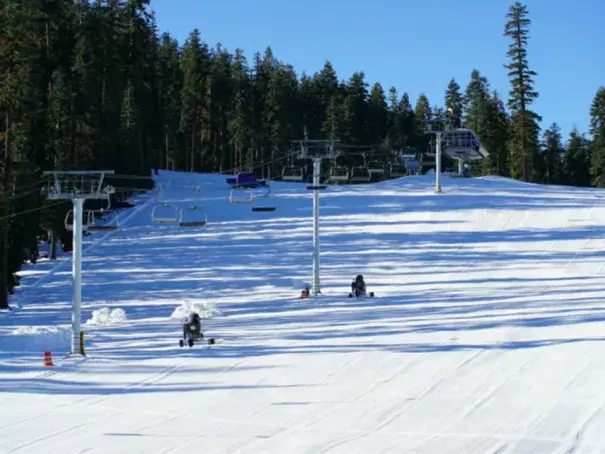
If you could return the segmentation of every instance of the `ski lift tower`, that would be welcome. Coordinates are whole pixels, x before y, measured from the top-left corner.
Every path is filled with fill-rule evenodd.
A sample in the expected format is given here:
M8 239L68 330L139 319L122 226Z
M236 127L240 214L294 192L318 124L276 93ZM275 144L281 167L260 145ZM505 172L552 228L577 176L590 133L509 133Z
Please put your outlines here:
M75 357L84 355L84 351L81 330L81 294L82 238L84 211L83 209L85 200L89 199L106 200L115 192L115 188L104 184L104 175L112 175L115 171L48 171L43 174L49 178L48 186L41 191L51 200L72 200L74 205L73 226L72 294L72 327L71 350L70 356Z
M486 158L489 154L487 150L483 145L478 137L472 130L464 128L452 128L448 121L440 120L426 122L425 134L433 134L436 136L435 171L435 193L441 193L441 154L442 152L452 159L457 160L459 164L459 173L462 177L464 170L464 164L466 161L479 160Z
M309 159L313 160L313 180L311 184L307 186L307 190L314 191L313 198L313 275L312 292L315 296L321 293L320 286L320 278L319 274L320 264L319 222L319 191L324 190L328 187L320 182L321 170L321 161L324 159L332 159L337 157L339 153L335 151L335 144L339 143L339 140L293 140L293 144L298 145L299 149L297 154L297 158L302 160Z

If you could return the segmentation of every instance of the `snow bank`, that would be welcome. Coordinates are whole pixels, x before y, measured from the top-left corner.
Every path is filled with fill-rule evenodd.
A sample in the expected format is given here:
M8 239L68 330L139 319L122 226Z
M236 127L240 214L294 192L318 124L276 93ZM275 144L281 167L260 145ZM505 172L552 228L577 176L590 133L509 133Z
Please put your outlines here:
M20 351L39 351L68 352L70 349L71 335L71 327L67 326L24 326L13 330L9 339L11 346L11 350Z
M198 313L202 319L212 318L213 317L220 314L220 312L214 303L209 302L195 303L189 301L185 301L175 309L170 318L175 319L181 320L187 318L188 315L193 312Z
M117 324L126 321L127 319L124 309L118 308L111 310L107 307L103 307L103 308L93 311L92 316L85 324L91 325L91 324L104 326Z

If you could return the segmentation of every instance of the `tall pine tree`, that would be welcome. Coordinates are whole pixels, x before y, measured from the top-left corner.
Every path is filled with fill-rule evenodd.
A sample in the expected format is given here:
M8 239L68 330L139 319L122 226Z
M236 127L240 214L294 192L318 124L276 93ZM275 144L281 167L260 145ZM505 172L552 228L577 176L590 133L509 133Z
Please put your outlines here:
M451 127L456 128L460 128L462 123L462 117L464 105L464 99L461 93L459 84L452 78L449 83L445 95L445 104L447 119Z
M590 186L590 155L589 144L585 137L574 127L571 131L564 155L564 161L563 166L565 177L565 184L576 186Z
M534 82L533 77L537 74L529 68L527 53L530 20L528 16L527 7L519 2L515 2L508 10L504 36L509 37L511 41L507 54L510 61L506 66L511 84L508 106L512 113L511 118L510 144L511 157L510 164L512 177L516 178L521 175L524 181L539 180L539 176L534 171L535 161L538 157L539 147L538 137L539 131L538 122L542 120L536 113L530 110L530 106L538 96L538 92L534 90Z
M471 74L471 79L466 89L464 98L465 112L463 122L464 126L472 130L482 139L488 131L487 117L490 101L490 93L489 84L486 78L480 74L478 70L474 69Z
M233 80L233 90L232 105L228 115L228 131L230 144L234 154L233 159L233 166L236 171L243 171L245 160L245 151L248 147L250 142L250 124L249 120L251 111L251 102L250 95L251 85L248 66L245 58L241 49L237 49L232 64L231 72Z
M562 174L563 170L563 157L564 149L562 143L562 139L560 127L557 123L553 123L548 129L543 132L542 153L544 161L544 173L543 182L549 184L559 184L563 182Z
M179 45L167 32L161 36L161 41L158 49L157 64L158 96L160 120L162 124L161 130L163 134L163 146L159 154L158 167L175 169L178 162L184 162L184 157L180 156L179 128L181 109L181 94L183 78L179 62Z
M600 87L597 92L593 101L590 111L590 133L592 137L590 146L592 161L591 169L592 183L599 188L605 187L605 87Z
M369 145L380 145L386 136L388 129L388 109L384 91L382 87L379 83L375 83L372 87L369 97L368 114L369 115L368 130Z
M483 162L483 174L492 174L504 176L508 176L508 163L507 144L509 132L509 119L503 102L498 94L495 90L490 97L482 102L485 102L483 116L480 121L479 137L482 142L490 154Z
M181 70L183 74L183 86L181 94L182 103L181 108L181 118L180 127L182 132L188 137L187 141L189 150L188 157L188 167L190 171L195 171L201 167L200 161L203 129L206 123L202 120L207 108L206 85L209 67L209 59L207 45L201 42L199 30L195 29L189 36L184 47L181 60Z

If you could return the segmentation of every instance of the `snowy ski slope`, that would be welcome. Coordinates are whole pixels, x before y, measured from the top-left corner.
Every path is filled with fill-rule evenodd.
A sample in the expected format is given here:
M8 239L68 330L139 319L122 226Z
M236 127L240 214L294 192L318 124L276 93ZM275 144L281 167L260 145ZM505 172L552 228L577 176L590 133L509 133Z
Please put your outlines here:
M321 272L323 296L300 301L300 290L311 275L312 196L297 183L272 183L278 207L275 213L253 213L248 205L230 205L224 176L161 172L158 179L168 186L166 197L174 199L193 197L192 188L199 183L209 224L205 229L187 229L150 223L156 192L137 198L137 207L120 213L122 228L113 234L96 233L85 239L83 270L83 322L91 318L93 310L122 308L127 318L84 326L88 359L78 362L65 359L69 332L56 327L70 325L71 265L68 256L57 263L43 262L24 268L22 284L11 300L22 308L10 316L0 314L0 453L409 453L605 453L605 198L599 190L531 185L494 177L475 179L444 179L444 195L433 194L433 177L413 177L371 185L331 187L321 195ZM215 347L178 348L182 322L172 314L183 302L221 311L203 322L208 335L221 340ZM348 300L351 278L362 273L375 299ZM52 349L55 368L42 367L44 350Z

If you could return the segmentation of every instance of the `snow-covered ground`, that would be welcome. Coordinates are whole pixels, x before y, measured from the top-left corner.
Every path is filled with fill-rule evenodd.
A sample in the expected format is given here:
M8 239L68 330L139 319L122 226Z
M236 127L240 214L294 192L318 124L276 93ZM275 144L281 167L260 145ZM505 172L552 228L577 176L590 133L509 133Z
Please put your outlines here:
M253 213L247 204L231 204L224 176L162 172L158 178L168 187L164 198L176 200L194 197L193 188L200 184L208 226L203 229L153 225L150 217L157 193L138 199L136 208L121 212L122 228L114 233L96 233L84 240L82 319L88 357L83 362L67 359L71 313L70 257L25 266L21 284L11 301L21 310L0 317L0 453L40 453L234 453L566 453L605 452L605 199L602 191L526 184L495 177L444 180L444 194L433 194L433 177L413 177L371 185L331 187L321 195L321 296L301 301L300 292L312 273L312 198L301 184L272 183L278 209L273 213ZM219 340L213 347L180 348L181 315L191 308L202 311L206 334ZM348 300L351 280L361 272L375 299ZM51 349L55 367L43 367L43 352Z

